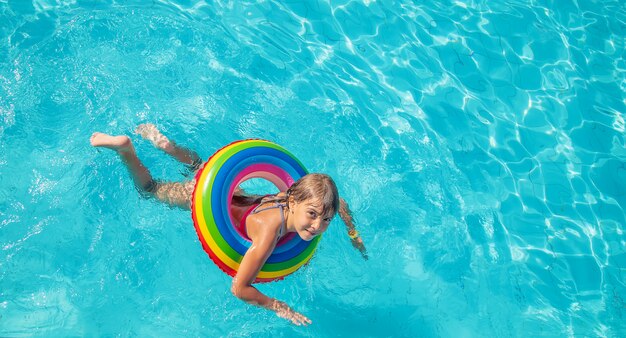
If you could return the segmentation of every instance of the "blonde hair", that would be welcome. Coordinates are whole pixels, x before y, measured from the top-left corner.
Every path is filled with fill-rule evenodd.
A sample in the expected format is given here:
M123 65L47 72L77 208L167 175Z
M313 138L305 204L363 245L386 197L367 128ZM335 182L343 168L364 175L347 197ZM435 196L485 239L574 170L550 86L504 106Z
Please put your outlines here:
M320 202L322 206L322 213L324 214L335 215L339 208L339 196L337 188L331 177L325 174L313 173L315 174L308 174L297 181L288 189L286 199L289 200L292 196L295 203L300 203L307 200L316 200Z

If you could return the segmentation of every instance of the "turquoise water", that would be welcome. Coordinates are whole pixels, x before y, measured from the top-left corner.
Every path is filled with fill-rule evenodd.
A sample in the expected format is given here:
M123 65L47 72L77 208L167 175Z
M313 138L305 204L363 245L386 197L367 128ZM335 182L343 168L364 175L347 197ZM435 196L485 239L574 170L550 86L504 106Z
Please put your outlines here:
M0 336L121 336L504 337L617 337L626 335L626 217L625 121L626 107L626 5L619 1L372 1L290 2L100 1L0 1ZM314 321L308 328L296 327L266 311L242 303L230 294L230 279L209 261L196 236L189 213L140 198L120 160L112 152L91 148L87 140L93 131L132 135L136 125L153 121L171 138L207 157L226 143L243 138L264 138L283 144L311 170L331 174L351 206L371 259L364 261L350 245L341 222L333 222L310 265L282 282L259 286L264 293L285 301ZM134 135L137 152L156 178L181 180L185 169Z

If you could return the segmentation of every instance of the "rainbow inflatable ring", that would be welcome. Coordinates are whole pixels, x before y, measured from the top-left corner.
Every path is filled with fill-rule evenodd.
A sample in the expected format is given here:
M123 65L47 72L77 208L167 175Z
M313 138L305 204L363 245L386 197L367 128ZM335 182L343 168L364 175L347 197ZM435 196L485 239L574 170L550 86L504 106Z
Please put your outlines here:
M237 186L248 179L262 178L271 182L281 191L285 191L297 180L308 173L302 163L280 145L264 140L251 139L233 142L216 152L196 175L196 183L192 198L192 216L197 233L205 251L217 266L230 276L235 276L244 255L252 244L245 231L245 217L241 224L235 224L230 213L231 199ZM254 282L267 282L281 279L297 270L311 259L321 235L308 242L303 240L293 232L279 240L273 252L261 269Z

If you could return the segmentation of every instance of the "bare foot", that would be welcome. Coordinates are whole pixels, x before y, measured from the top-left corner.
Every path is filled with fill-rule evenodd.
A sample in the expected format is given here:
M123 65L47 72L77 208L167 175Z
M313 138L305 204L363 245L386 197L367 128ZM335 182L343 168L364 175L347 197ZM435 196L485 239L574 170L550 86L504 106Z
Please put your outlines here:
M160 132L154 124L149 123L145 123L138 126L135 131L138 134L143 138L149 141L157 148L167 152L173 149L173 143L167 137Z
M95 147L102 147L114 150L121 152L132 150L132 145L131 141L129 137L124 135L118 136L113 136L98 132L96 132L91 135L90 141L91 145Z

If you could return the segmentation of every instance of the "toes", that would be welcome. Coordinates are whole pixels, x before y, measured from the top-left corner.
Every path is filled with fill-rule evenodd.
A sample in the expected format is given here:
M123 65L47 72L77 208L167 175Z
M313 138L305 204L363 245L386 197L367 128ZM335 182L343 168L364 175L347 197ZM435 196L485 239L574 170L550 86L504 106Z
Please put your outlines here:
M171 147L171 142L165 136L161 135L161 137L157 138L155 141L155 145L159 148L164 150L170 147Z
M95 139L102 133L96 132L95 132L91 135L90 140L90 142L93 146Z
M140 136L144 132L146 128L145 129L145 124L141 124L136 127L135 132L136 134L140 134Z

